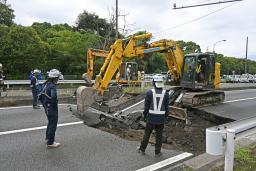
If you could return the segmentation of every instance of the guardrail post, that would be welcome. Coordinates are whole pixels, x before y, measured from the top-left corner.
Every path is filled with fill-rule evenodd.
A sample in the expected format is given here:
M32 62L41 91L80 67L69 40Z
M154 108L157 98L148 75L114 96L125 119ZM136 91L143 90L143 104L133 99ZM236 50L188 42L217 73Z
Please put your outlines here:
M225 171L233 171L234 156L235 142L235 130L231 129L227 129L227 137L226 142L225 159Z
M143 90L145 86L145 81L143 79L141 82L141 89Z

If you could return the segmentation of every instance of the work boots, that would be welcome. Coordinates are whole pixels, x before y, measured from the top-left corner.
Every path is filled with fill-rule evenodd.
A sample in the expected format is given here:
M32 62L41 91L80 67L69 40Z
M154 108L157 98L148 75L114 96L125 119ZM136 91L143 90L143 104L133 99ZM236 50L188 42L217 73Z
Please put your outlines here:
M40 106L38 104L37 106L33 106L33 109L40 109Z
M47 145L47 148L57 148L61 146L61 143L54 142L53 144L49 145Z
M145 155L145 151L143 151L139 148L141 147L137 147L136 151L140 154L143 155Z

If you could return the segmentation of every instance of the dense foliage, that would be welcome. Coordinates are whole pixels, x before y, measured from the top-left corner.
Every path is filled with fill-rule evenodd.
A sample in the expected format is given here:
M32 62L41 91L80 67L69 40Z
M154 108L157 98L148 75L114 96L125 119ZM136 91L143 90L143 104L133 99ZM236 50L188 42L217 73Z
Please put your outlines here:
M113 22L99 17L97 14L84 11L78 15L75 26L71 26L67 24L53 24L45 22L41 23L36 22L27 27L15 24L13 21L14 17L14 11L8 3L4 0L0 0L0 63L2 63L4 67L4 72L8 79L27 79L30 71L37 68L43 71L44 73L51 68L56 68L61 70L66 75L77 75L79 79L81 75L86 69L86 52L89 47L109 50L110 46L114 41L115 31ZM139 70L143 70L147 73L153 73L166 72L167 68L163 54L153 54L151 55L147 55L142 59L137 58L133 60L139 64ZM233 57L226 57L221 54L217 54L216 61L221 63L221 74L231 74L234 70L236 74L240 74L244 72L244 60ZM187 42L181 40L176 42L183 49L184 54L201 51L201 49L199 45L191 41ZM248 60L248 69L249 73L256 74L256 62ZM97 74L103 62L103 58L97 58L95 62L95 72ZM147 32L145 31L136 32L137 35ZM137 42L140 43L147 43L145 42Z
M8 0L0 0L0 24L4 24L8 26L12 25L13 24L13 20L15 16L14 14L14 10L12 9L11 9L10 5L8 5L6 1Z

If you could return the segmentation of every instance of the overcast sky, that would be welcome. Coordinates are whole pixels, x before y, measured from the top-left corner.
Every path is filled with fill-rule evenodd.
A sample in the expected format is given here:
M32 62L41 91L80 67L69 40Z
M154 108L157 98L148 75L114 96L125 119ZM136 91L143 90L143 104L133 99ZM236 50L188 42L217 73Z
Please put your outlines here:
M168 39L190 41L195 42L201 46L202 51L206 51L207 47L212 52L214 43L221 40L226 39L227 41L216 44L215 49L216 53L221 53L227 56L231 56L245 58L246 41L246 37L249 37L248 59L256 60L256 0L245 0L234 3L229 3L193 8L174 10L172 8L173 3L177 3L177 7L182 6L204 3L218 2L220 0L119 0L119 10L121 14L126 14L126 20L128 27L131 32L135 32L139 30L145 30L153 33L154 41L163 38ZM19 24L28 26L35 22L49 22L53 24L66 23L74 26L78 14L84 10L95 13L103 18L109 19L111 9L115 7L115 0L6 0L15 11L15 22ZM123 17L119 17L120 25L122 29Z

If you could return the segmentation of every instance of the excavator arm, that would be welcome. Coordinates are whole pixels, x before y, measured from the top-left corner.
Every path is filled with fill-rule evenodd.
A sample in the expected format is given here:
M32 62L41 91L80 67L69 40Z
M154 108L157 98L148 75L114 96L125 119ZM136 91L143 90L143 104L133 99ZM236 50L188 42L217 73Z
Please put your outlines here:
M88 78L91 79L92 79L93 75L94 67L93 69L94 65L94 61L95 57L102 57L106 58L108 56L109 52L110 51L102 50L98 49L88 48L87 53L87 71L86 73Z
M154 53L165 53L165 59L167 63L168 68L173 77L175 81L179 81L181 77L181 71L183 63L183 54L181 50L173 40L165 40L165 39L150 43L151 44L143 44L137 45L138 40L144 40L152 37L152 33L148 33L142 35L129 37L127 45L124 40L118 39L115 44L111 46L111 49L100 71L99 75L96 76L96 82L94 88L99 91L102 95L107 88L110 81L118 69L124 57L129 58L139 57L143 57L147 54Z

